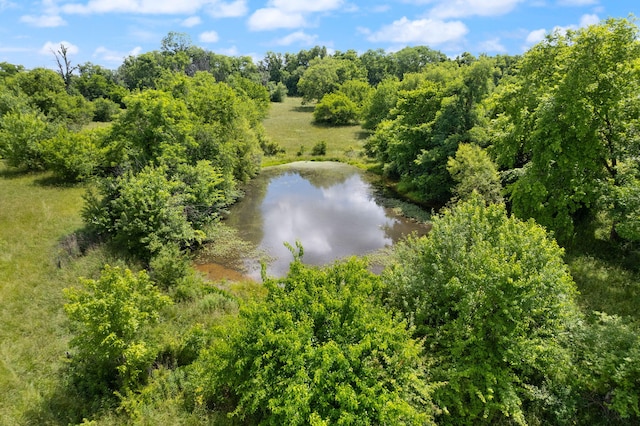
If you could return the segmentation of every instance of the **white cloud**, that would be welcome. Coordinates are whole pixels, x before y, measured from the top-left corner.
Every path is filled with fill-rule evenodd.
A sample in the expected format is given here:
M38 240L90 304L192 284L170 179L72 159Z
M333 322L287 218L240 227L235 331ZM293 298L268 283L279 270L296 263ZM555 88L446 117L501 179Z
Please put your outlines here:
M404 17L389 25L382 27L379 31L372 33L368 36L368 40L374 42L415 43L434 45L450 42L458 41L468 33L468 29L461 21L452 21L448 22L432 19L424 19L412 21Z
M61 6L61 10L66 13L73 14L118 13L159 14L194 14L202 9L206 9L208 13L213 16L220 17L241 16L247 13L246 0L237 0L229 2L218 0L90 0L85 3L68 3Z
M239 17L247 15L248 9L246 0L238 0L229 3L221 2L216 2L209 8L208 13L212 16L218 18L235 17Z
M117 63L121 63L127 55L123 54L119 52L108 49L102 46L96 48L92 56L93 58L97 58L103 61L108 62Z
M239 52L236 46L231 46L233 47L216 49L216 52L223 55L228 56L238 56Z
M581 17L580 22L580 27L586 27L592 25L598 24L600 22L600 18L595 14L586 14Z
M543 40L547 34L547 30L543 28L544 29L538 29L530 32L527 36L525 40L528 45L532 45L537 43Z
M42 47L38 53L45 55L50 55L54 52L56 52L60 49L61 45L65 46L69 55L74 55L79 52L79 48L75 45L66 41L62 41L55 43L48 40Z
M510 12L520 3L525 0L438 0L436 5L430 11L428 15L432 18L438 19L457 18L472 16L494 16L503 15Z
M198 16L190 16L192 17L187 18L181 22L182 26L190 28L201 24L202 22L201 18Z
M17 6L17 4L7 0L0 0L0 11L11 8L13 8Z
M499 38L494 38L480 43L480 50L486 53L490 52L505 53L508 51L501 43Z
M540 29L532 31L528 34L525 41L526 43L525 49L529 46L533 45L543 40L547 34L557 32L561 34L565 33L569 30L576 30L580 28L586 27L590 25L597 24L600 22L600 18L594 14L586 14L581 17L579 25L559 26L554 27L550 32L545 29Z
M52 28L66 25L67 23L63 18L58 15L42 15L38 16L30 15L25 15L20 18L20 22L28 24L32 26L39 27Z
M219 39L218 33L215 31L206 31L208 32L204 32L199 35L199 41L200 41L204 43L214 43L218 41Z
M300 13L293 13L285 12L279 9L273 8L263 8L255 11L248 20L249 29L253 31L259 31L276 29L281 28L298 28L304 26L306 22L304 16Z
M140 46L138 46L131 50L127 56L135 56L139 55L142 51L142 47Z
M310 45L314 43L317 39L317 35L311 35L307 34L302 31L297 31L275 41L275 44L284 46L288 46L296 43L306 45Z
M304 13L321 12L338 9L344 4L344 0L271 0L269 3L270 6L279 10L290 13L295 12Z

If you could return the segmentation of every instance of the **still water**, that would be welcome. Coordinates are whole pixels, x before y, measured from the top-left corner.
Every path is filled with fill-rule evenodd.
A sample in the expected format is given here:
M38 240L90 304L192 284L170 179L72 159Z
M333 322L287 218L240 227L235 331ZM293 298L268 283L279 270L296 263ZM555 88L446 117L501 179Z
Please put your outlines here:
M231 208L227 224L239 231L240 236L268 255L270 259L267 269L269 276L285 276L293 256L284 243L295 246L297 240L304 248L303 262L308 264L322 265L347 256L367 254L389 245L412 232L423 234L427 231L426 226L396 215L392 210L381 205L368 176L357 168L342 163L326 162L298 162L281 166L267 168L245 188L245 197ZM246 259L244 263L248 277L259 279L260 267L258 259Z

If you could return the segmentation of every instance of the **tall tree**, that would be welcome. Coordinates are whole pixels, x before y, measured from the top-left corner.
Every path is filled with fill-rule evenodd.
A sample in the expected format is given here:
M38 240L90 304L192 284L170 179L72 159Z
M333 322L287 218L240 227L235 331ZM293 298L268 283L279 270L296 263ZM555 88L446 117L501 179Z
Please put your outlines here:
M69 91L71 86L73 72L78 69L78 66L73 66L70 59L68 55L68 48L64 44L60 44L60 48L56 51L52 51L55 57L58 67L58 72L63 79L65 84L66 90Z
M519 72L515 78L511 78L498 93L492 104L493 119L491 128L498 163L504 168L521 168L519 178L508 188L515 213L524 218L531 217L554 230L563 238L571 238L575 219L580 212L593 211L600 197L623 184L622 167L637 163L636 157L639 151L637 132L640 115L640 100L638 96L640 77L640 46L638 28L626 19L611 20L564 34L557 32L550 35L524 55Z

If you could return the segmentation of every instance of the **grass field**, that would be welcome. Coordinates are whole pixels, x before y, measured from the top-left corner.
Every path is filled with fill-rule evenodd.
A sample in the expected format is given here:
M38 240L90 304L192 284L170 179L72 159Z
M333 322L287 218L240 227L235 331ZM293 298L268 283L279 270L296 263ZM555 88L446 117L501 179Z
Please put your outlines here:
M70 285L70 269L58 269L58 247L63 238L81 226L80 210L82 205L83 188L58 187L51 185L46 174L18 174L7 170L0 161L0 307L0 413L0 425L26 424L30 422L24 416L35 407L42 403L58 379L57 374L60 358L64 356L67 345L67 337L61 289Z
M275 165L299 160L330 159L361 165L366 162L362 148L364 141L369 134L359 126L342 126L336 127L313 124L313 105L302 105L301 98L287 97L283 103L272 103L269 115L264 122L265 131L268 138L286 151L275 156L264 157L263 166ZM311 153L314 146L321 142L326 142L326 156L312 156Z

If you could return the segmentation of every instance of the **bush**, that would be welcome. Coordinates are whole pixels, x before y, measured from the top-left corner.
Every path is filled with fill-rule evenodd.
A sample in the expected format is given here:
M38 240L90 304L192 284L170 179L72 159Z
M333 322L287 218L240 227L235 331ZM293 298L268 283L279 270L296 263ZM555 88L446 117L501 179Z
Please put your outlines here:
M396 247L394 264L384 272L383 279L387 285L389 305L402 311L415 323L417 336L423 338L429 346L427 353L435 359L431 369L434 379L448 382L434 392L434 401L449 414L438 419L443 423L463 424L512 422L523 425L530 410L545 413L557 421L574 413L564 411L568 405L562 393L571 370L571 362L569 350L560 343L577 317L577 310L574 300L576 289L563 258L563 251L540 225L508 217L502 204L485 205L485 201L475 196L470 202L461 203L434 220L432 229L427 237L411 239Z
M219 210L229 202L228 195L221 187L225 185L218 172L207 162L200 162L195 166L181 165L175 174L170 174L165 167L147 167L137 174L130 172L116 178L106 179L100 186L98 195L90 193L86 196L86 205L82 215L86 224L98 234L110 238L117 247L147 262L165 246L171 244L183 249L197 246L206 239L205 226L217 219Z
M327 145L325 141L321 141L319 142L313 146L311 153L311 155L315 156L319 156L326 155Z
M76 333L70 344L73 351L70 366L73 381L87 397L107 397L112 395L114 390L124 392L134 389L145 380L148 368L154 360L157 350L146 336L147 326L157 321L159 317L159 310L170 303L170 299L160 294L144 271L134 275L131 271L106 265L98 280L81 280L82 288L69 288L64 290L68 303L63 307L76 329Z
M42 155L46 163L46 167L59 177L67 181L83 181L94 175L99 168L104 168L106 163L102 147L107 131L101 129L79 132L72 132L61 126L54 137L41 142Z
M456 184L452 191L456 199L465 201L470 199L474 193L478 193L487 203L498 203L503 201L501 193L502 188L500 182L500 178L495 165L485 150L478 146L473 144L460 144L457 150L454 158L450 157L447 163L447 169Z
M109 99L103 98L97 98L92 102L94 107L93 121L102 122L109 122L113 120L113 119L120 110L120 106L115 102Z
M346 125L356 123L358 118L358 106L343 93L331 93L324 96L314 109L314 121L322 123L327 123L337 125Z
M41 143L52 135L52 127L41 114L33 112L9 112L3 116L0 122L0 157L6 160L8 165L15 167L24 168L28 170L43 170L45 163L42 154Z
M286 86L281 82L276 83L270 80L267 87L270 95L270 102L284 102L288 91Z
M388 310L372 301L380 283L361 261L353 260L320 270L304 266L298 259L292 263L288 277L280 281L268 280L264 283L270 291L265 301L248 305L241 309L238 322L220 330L220 336L196 364L199 375L196 384L206 402L220 410L229 410L229 415L251 424L430 424L435 409L430 400L430 387L425 384L419 344L411 339L405 323L397 322Z

